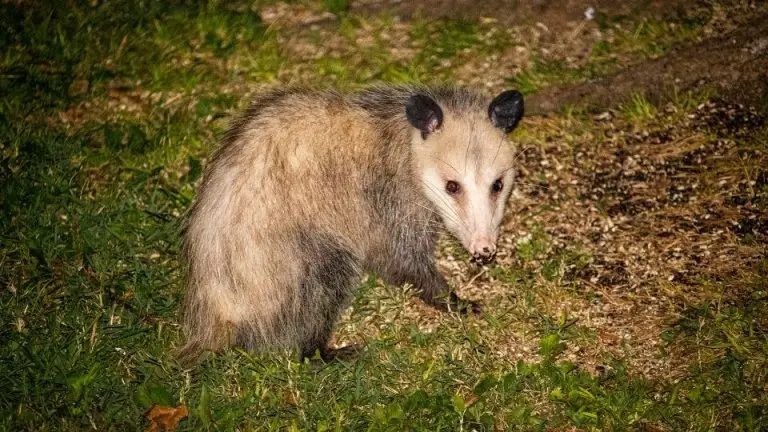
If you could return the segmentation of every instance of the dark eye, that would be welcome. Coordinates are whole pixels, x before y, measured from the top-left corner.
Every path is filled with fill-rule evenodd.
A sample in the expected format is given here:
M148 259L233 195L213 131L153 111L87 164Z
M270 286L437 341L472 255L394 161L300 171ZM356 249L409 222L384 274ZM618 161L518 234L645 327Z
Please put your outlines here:
M500 179L498 179L493 183L491 188L493 193L498 193L502 190L504 185L502 180Z
M458 182L454 181L447 181L447 182L445 187L447 192L452 195L455 195L459 193L461 189L461 187Z

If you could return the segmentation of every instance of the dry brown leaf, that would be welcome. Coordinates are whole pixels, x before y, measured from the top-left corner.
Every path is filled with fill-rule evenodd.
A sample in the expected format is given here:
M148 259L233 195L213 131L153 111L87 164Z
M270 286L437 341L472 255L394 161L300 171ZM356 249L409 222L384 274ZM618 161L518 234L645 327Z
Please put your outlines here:
M296 392L292 391L285 391L283 395L284 397L284 402L288 405L295 407L298 405L297 396Z
M150 424L146 430L148 432L173 432L180 421L188 416L188 408L183 404L176 407L172 407L153 405L145 416L150 422Z

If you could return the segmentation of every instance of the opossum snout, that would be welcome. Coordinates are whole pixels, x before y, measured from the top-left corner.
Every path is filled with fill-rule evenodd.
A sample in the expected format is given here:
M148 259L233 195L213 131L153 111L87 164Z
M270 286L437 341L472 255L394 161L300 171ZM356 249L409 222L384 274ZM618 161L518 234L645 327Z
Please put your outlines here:
M496 252L496 245L491 239L483 238L471 243L470 252L472 255L472 261L481 264L486 264L491 262L495 258Z

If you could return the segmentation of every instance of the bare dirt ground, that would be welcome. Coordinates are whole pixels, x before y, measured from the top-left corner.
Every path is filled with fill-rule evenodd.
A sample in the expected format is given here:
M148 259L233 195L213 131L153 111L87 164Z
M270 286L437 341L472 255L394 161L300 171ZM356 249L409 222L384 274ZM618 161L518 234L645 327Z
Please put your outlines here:
M768 108L768 96L765 92L764 83L768 81L768 15L759 14L738 28L692 46L678 48L674 53L646 63L642 63L608 76L574 86L563 86L535 94L528 102L529 112L541 114L555 110L567 105L580 105L597 109L614 106L627 101L632 94L641 93L655 102L667 100L674 91L686 91L699 88L710 87L733 102L755 105L765 113Z
M618 2L602 0L587 2L579 0L536 0L528 2L496 0L480 2L465 0L442 0L426 2L411 2L399 0L363 0L352 3L352 11L366 13L387 12L409 18L419 17L432 18L445 18L473 20L483 17L497 18L504 25L530 25L540 23L554 31L564 31L583 20L588 9L592 9L591 13L611 16L624 15L632 15L638 17L662 17L673 13L688 2L680 1L636 1Z
M558 137L557 129L566 125L546 120L531 120L552 129L551 144L521 154L521 197L512 203L513 215L509 230L528 233L538 223L554 238L552 247L587 251L592 258L587 266L566 268L561 284L576 291L578 300L566 305L581 324L597 331L597 349L620 355L623 348L642 373L668 377L675 365L657 365L658 335L691 305L718 299L744 297L745 271L761 258L768 235L766 214L749 189L762 187L766 177L766 157L762 150L741 150L735 141L766 123L754 110L719 100L703 104L684 116L675 115L673 108L654 123L639 127L606 115L576 146ZM747 177L732 175L748 156L754 162L745 169L758 170ZM552 314L564 306L555 302ZM683 366L687 359L677 358Z

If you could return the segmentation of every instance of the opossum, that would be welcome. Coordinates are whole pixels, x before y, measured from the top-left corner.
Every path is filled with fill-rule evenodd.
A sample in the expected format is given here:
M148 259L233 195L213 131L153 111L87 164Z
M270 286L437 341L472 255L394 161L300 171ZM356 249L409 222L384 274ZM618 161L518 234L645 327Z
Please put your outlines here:
M420 290L422 300L438 309L480 312L477 304L460 302L436 267L433 257L438 231L442 227L455 236L477 261L485 262L494 258L499 228L514 178L514 149L507 137L524 115L523 95L511 89L489 99L481 93L462 87L376 86L350 93L328 90L278 89L259 96L229 129L207 166L184 228L183 253L187 265L188 283L182 320L187 339L181 355L192 358L204 351L221 351L235 345L254 352L279 348L298 350L303 359L319 353L327 359L334 353L327 346L334 327L365 272L370 272L395 285L409 283Z

